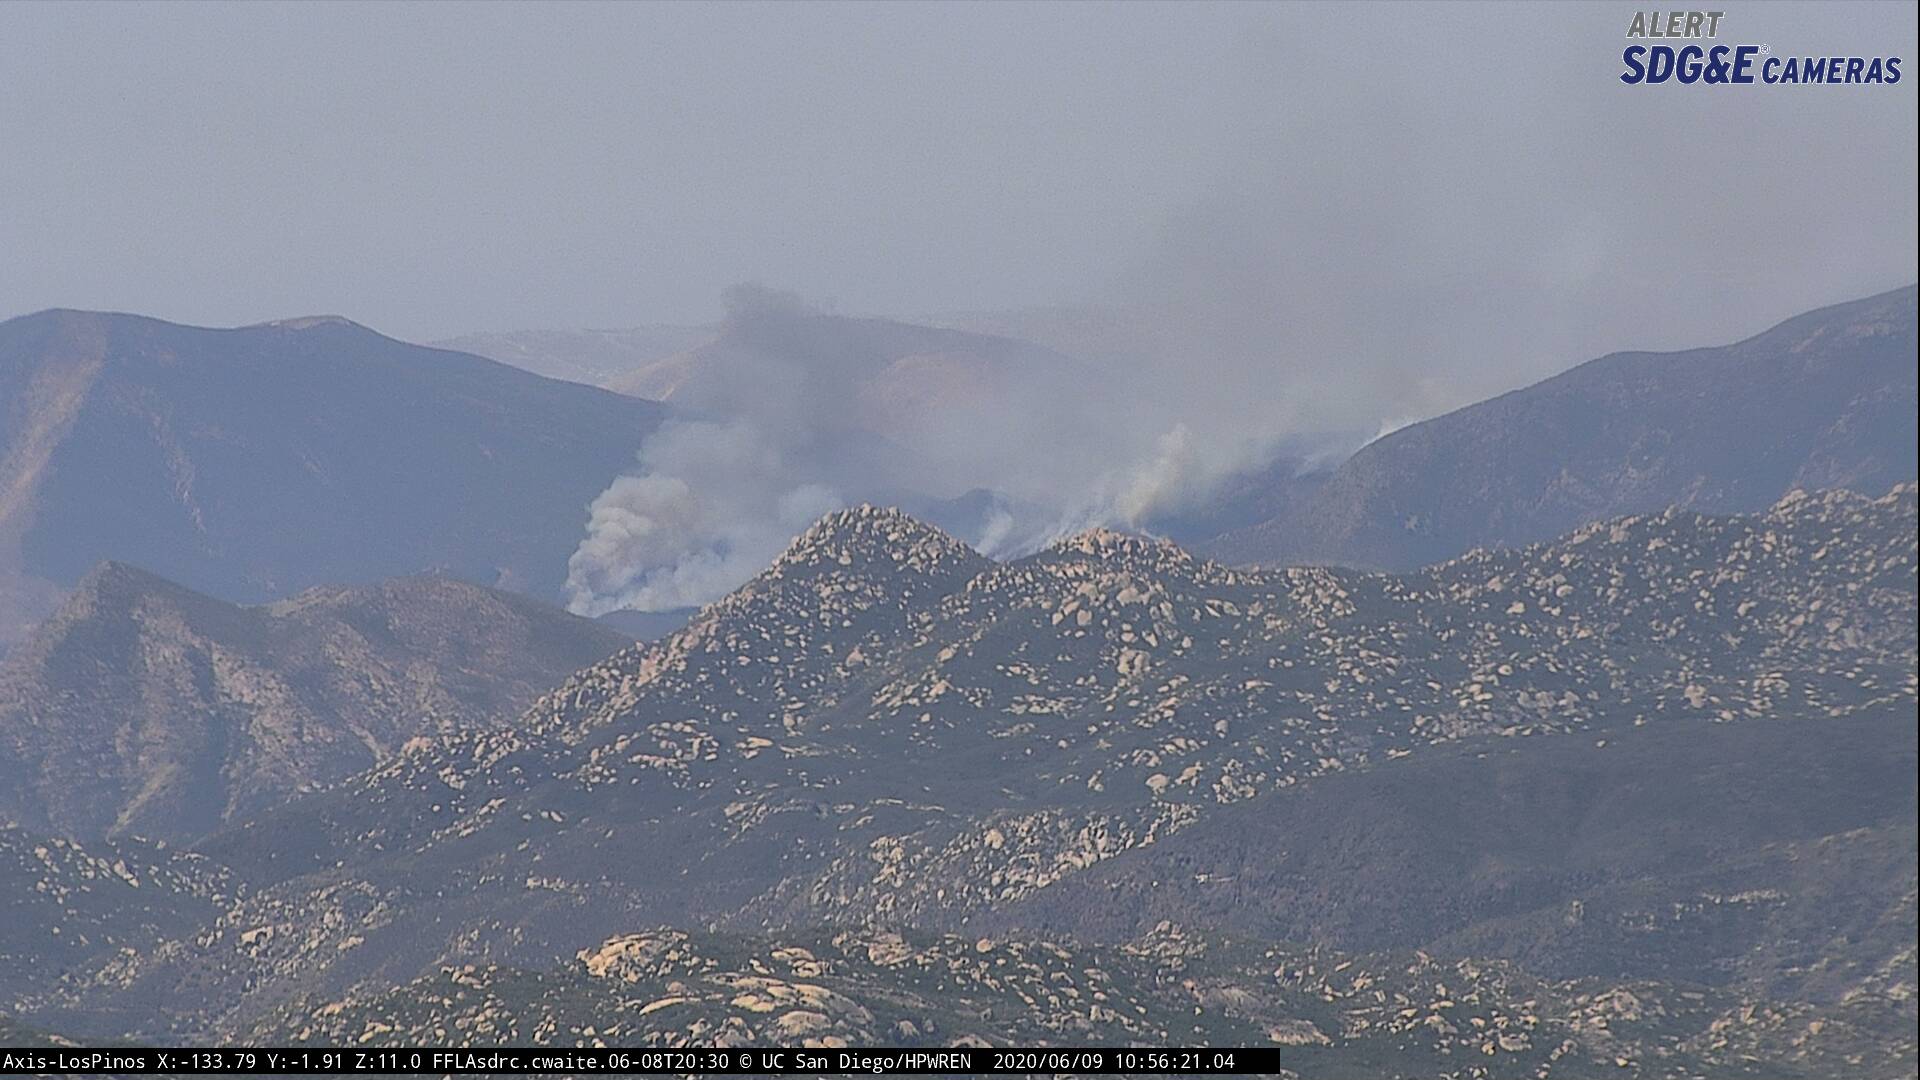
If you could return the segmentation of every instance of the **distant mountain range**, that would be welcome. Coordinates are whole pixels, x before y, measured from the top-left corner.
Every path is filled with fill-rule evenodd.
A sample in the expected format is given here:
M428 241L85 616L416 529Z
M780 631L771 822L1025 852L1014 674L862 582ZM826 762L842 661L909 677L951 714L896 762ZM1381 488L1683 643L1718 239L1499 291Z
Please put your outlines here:
M1588 522L1677 505L1712 513L1759 510L1790 490L1845 487L1875 496L1920 474L1920 398L1916 392L1916 287L1911 287L1810 312L1734 345L1675 353L1619 353L1591 361L1544 382L1393 432L1358 451L1306 498L1293 500L1269 520L1229 531L1201 545L1206 554L1234 563L1324 564L1408 570L1480 547L1521 545L1551 538Z
M726 417L770 400L821 427L790 450L850 473L955 525L984 531L985 510L919 495L900 471L899 439L975 437L1017 457L1022 420L1001 429L986 421L1101 381L1075 359L1017 339L875 319L856 319L764 302L745 305L720 327L513 335L487 346L517 363L553 371L563 355L592 354L604 372L643 352L647 358L601 380L621 394L545 379L471 355L403 344L339 318L317 318L220 331L185 327L133 316L53 311L0 323L0 641L14 641L98 560L121 559L231 602L261 602L311 586L434 571L555 600L584 529L586 510L669 412L630 393L670 399L689 416ZM1268 467L1230 479L1211 500L1149 525L1229 564L1328 564L1405 570L1477 548L1528 544L1610 516L1680 505L1717 513L1761 509L1792 488L1847 487L1873 495L1917 475L1914 287L1802 315L1738 345L1673 354L1616 353L1544 382L1384 436L1337 465L1289 451Z
M49 602L31 583L68 589L100 560L123 560L231 602L263 602L323 583L361 583L432 570L553 600L584 528L588 503L633 460L635 450L666 414L660 405L530 374L474 356L401 343L339 318L306 319L228 330L187 327L128 315L51 311L0 322L0 606Z
M200 847L247 890L217 926L95 975L67 979L39 1023L67 1033L92 1010L140 1017L149 1036L270 1031L302 1039L327 1001L378 1020L385 990L472 963L540 970L647 926L712 926L816 950L799 927L887 927L1012 941L1095 940L1148 949L1162 921L1207 940L1219 922L1321 948L1368 941L1514 969L1567 1011L1632 981L1632 992L1678 1003L1696 982L1718 988L1630 1051L1755 1044L1785 1062L1791 1033L1813 1020L1887 1047L1912 1028L1912 717L1915 644L1915 490L1909 485L1877 501L1843 493L1789 499L1762 516L1714 517L1679 511L1600 523L1538 548L1477 554L1405 577L1336 570L1230 571L1158 542L1094 532L1002 565L899 513L861 508L828 517L760 576L668 640L583 670L509 726L434 738L337 787L253 816ZM697 1036L680 1019L740 1017L749 1038L779 1038L749 1004L660 1014L631 1030L652 1041ZM1196 1000L1195 1025L1304 1014L1231 995ZM1352 1040L1357 1003L1312 1022L1322 1038ZM1565 1029L1589 1057L1615 1044ZM1419 1054L1438 1053L1415 1001ZM1426 1075L1397 1049L1388 1075Z
M1673 353L1619 353L1588 362L1547 381L1387 434L1340 462L1287 443L1273 464L1229 479L1219 492L1188 512L1143 524L1230 564L1322 564L1405 570L1484 547L1535 543L1603 518L1679 505L1716 513L1761 510L1790 490L1845 487L1873 495L1920 476L1914 286L1810 312L1738 344ZM1147 362L1153 343L1110 311L1048 309L941 317L931 326L817 314L780 322L776 339L758 342L744 326L480 335L455 340L485 354L538 371L574 370L573 377L628 394L708 407L726 402L726 372L760 372L768 362L857 373L843 406L848 423L884 433L908 430L954 402L1017 393L1032 371L1081 372L1066 355L1117 357L1120 364ZM1357 446L1361 440L1334 435L1316 440L1324 448ZM591 354L591 366L569 358Z
M662 325L617 329L595 330L543 330L473 333L430 343L435 347L482 356L548 377L596 386L629 376L651 364L693 349L717 336L720 330L713 326ZM657 397L661 395L641 393L642 397Z
M813 311L778 298L766 300L751 292L710 339L686 351L647 362L600 384L616 392L665 401L700 414L725 416L744 407L775 405L780 416L802 420L828 434L849 433L908 440L924 431L948 428L956 417L1012 411L1030 397L1055 401L1071 385L1088 393L1094 381L1085 365L1064 355L1026 341L875 318L857 318Z
M449 579L409 578L369 586L317 588L268 607L239 608L122 564L106 563L88 574L58 612L0 666L0 818L58 835L83 838L139 836L187 843L244 815L345 778L403 751L410 740L493 729L572 671L615 653L633 640L608 627L526 599Z

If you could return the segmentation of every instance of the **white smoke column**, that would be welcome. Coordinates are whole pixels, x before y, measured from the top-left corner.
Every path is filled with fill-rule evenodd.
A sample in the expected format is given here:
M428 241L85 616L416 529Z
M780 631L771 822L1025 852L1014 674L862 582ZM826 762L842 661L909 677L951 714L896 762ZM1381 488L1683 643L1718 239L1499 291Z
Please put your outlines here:
M1152 534L1157 524L1201 507L1221 490L1223 484L1242 471L1260 468L1275 458L1277 450L1272 440L1236 436L1207 446L1185 422L1176 422L1151 443L1136 460L1097 476L1085 485L1080 496L1061 503L1042 529L1023 533L1007 528L1002 533L1028 537L1025 545L1018 541L1004 546L1032 548L1099 526Z
M833 488L793 476L780 449L749 422L675 421L665 425L645 442L639 454L640 474L619 477L591 504L587 535L569 560L568 609L578 614L595 616L618 610L666 611L702 605L723 595L765 567L797 532L843 503Z
M1208 481L1205 465L1185 424L1177 424L1157 440L1153 456L1132 470L1116 499L1113 513L1117 522L1137 527L1157 515L1180 511Z
M1002 506L994 506L989 512L977 537L971 539L971 547L990 557L997 557L1009 552L1009 541L1013 538L1017 523L1014 513Z

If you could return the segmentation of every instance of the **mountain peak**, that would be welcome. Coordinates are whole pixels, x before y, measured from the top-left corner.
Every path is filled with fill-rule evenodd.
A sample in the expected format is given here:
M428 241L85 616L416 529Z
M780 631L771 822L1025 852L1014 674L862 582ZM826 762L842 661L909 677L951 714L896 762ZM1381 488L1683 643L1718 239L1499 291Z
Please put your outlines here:
M322 327L343 327L370 332L370 328L342 316L329 314L323 314L268 321L256 325L260 327L301 331Z
M83 591L97 591L124 586L152 586L169 584L162 578L129 563L108 559L97 563L78 583L77 589Z
M1768 513L1774 516L1787 512L1812 508L1863 508L1875 504L1894 505L1902 503L1912 503L1920 492L1920 485L1912 480L1893 485L1878 497L1844 488L1809 490L1803 487L1796 487L1786 492L1769 508Z
M859 568L880 567L941 576L976 570L987 562L985 558L954 537L895 508L862 504L827 514L794 540L771 568L776 574L808 569Z
M189 331L217 330L221 328L174 321L130 312L69 308L49 308L7 322L34 323L53 322L70 330L82 329L96 331L111 329L117 326L147 326ZM237 330L274 329L301 331L324 327L345 327L369 333L379 333L364 325L336 314L318 314L249 324L232 328Z
M18 652L9 656L9 662L28 666L54 663L64 651L94 656L119 655L154 633L171 644L208 633L242 637L253 617L249 612L127 563L109 560L96 564L77 583L58 608L34 629ZM0 699L0 716L4 715L7 703Z
M134 565L116 560L102 560L81 578L65 606L97 610L102 604L126 606L146 597L164 596L170 599L217 605L219 601Z
M1048 554L1059 556L1084 556L1103 562L1126 563L1145 563L1159 566L1188 565L1197 561L1191 554L1170 540L1099 526L1054 541L1045 549Z

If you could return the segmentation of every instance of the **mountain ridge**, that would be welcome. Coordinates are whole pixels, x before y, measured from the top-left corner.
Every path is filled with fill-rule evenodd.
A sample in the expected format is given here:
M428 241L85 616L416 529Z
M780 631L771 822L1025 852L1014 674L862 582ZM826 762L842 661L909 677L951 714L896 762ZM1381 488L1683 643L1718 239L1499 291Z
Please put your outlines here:
M1152 543L1091 536L1138 549L1125 564L1065 548L1002 564L984 561L911 595L891 549L842 567L832 539L897 531L893 514L801 546L809 573L767 572L669 638L579 671L506 730L435 738L331 789L249 818L200 845L252 891L216 934L72 993L150 1012L152 1030L227 1030L305 996L404 983L425 971L479 961L540 966L645 922L771 932L812 925L917 927L969 934L1002 912L1038 912L1098 867L1140 866L1238 805L1415 762L1518 746L1546 761L1647 730L1711 732L1713 725L1838 723L1913 707L1915 489L1910 484L1877 501L1844 492L1786 498L1767 514L1718 517L1682 511L1618 519L1530 549L1476 552L1411 576L1324 570L1237 571ZM1597 975L1626 939L1542 939L1524 926L1496 927L1491 909L1482 921L1431 921L1430 934L1502 953L1545 940L1561 975ZM1730 837L1728 872L1794 889L1749 837ZM1762 905L1715 933L1697 962L1716 964L1771 911ZM1833 953L1857 970L1881 964L1878 937ZM273 946L235 950L234 935L273 926ZM259 987L245 997L221 997L223 985ZM1557 869L1527 872L1545 889ZM199 1013L203 993L229 1004Z
M7 749L0 814L84 838L140 833L177 842L190 840L229 819L357 771L433 731L496 724L564 674L630 643L615 631L521 597L445 578L420 577L356 587L317 588L276 604L250 608L234 606L124 563L106 561L85 576L61 608L0 665L0 745Z
M1402 570L1444 559L1476 546L1510 546L1544 540L1593 520L1680 505L1717 513L1760 510L1794 488L1851 487L1873 497L1916 477L1914 372L1916 285L1796 315L1732 345L1671 353L1619 352L1590 361L1543 381L1392 432L1362 448L1281 517L1226 533L1203 546L1208 553L1235 562L1336 564Z
M0 620L18 628L103 558L127 561L231 602L261 602L326 582L362 582L436 570L542 597L557 597L592 498L631 464L636 449L667 413L662 406L531 374L469 354L409 345L347 321L326 317L227 329L189 327L148 317L56 310L0 322L0 608Z

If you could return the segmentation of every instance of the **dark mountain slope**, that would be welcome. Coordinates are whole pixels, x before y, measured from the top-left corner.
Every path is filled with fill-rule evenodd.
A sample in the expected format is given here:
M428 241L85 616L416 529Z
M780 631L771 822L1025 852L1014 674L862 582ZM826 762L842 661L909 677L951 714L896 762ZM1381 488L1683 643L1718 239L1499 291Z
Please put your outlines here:
M1872 496L1916 477L1916 288L1912 287L1800 315L1740 344L1668 354L1620 353L1592 361L1547 381L1395 432L1359 450L1316 490L1261 524L1231 531L1207 544L1206 553L1231 562L1343 565L1407 570L1482 546L1514 546L1550 539L1588 522L1675 505L1712 513L1758 511L1790 490L1846 487Z
M125 565L108 562L86 577L64 606L0 667L0 817L79 837L134 834L189 841L238 816L350 775L398 752L410 738L486 728L504 722L571 671L613 653L631 641L612 629L514 595L442 578L413 578L354 588L317 588L267 608L238 608Z
M973 929L1125 941L1166 920L1258 938L1309 942L1341 949L1406 949L1507 958L1544 977L1646 977L1738 986L1747 992L1832 1001L1887 981L1913 986L1916 867L1916 724L1909 708L1831 721L1632 726L1599 739L1513 740L1395 762L1243 802L1149 847L1135 849L1009 907L974 918ZM1877 965L1906 951L1899 971L1882 972Z
M64 973L91 970L169 939L192 934L239 900L242 890L223 869L203 857L138 840L83 844L0 824L0 1046L11 1045L5 1014L21 1006L24 995L51 987Z
M73 1041L20 1023L5 1015L0 1014L0 1045L11 1047L57 1048L81 1045Z
M665 414L662 406L534 375L470 355L404 344L339 318L308 319L234 329L188 327L127 315L50 310L0 323L0 598L8 576L70 586L102 559L123 560L231 602L260 602L322 583L359 583L436 570L549 598L557 594L592 498L631 463L635 449Z

